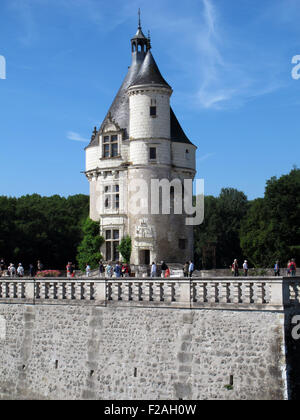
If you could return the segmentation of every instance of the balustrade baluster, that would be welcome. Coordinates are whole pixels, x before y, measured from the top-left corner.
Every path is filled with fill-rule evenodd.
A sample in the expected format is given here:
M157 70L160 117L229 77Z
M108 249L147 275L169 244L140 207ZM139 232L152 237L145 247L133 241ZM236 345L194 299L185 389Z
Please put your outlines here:
M112 284L111 282L107 282L107 299L108 301L112 301L113 300L112 293Z
M163 283L155 283L155 290L153 294L153 297L154 301L159 302L163 301L164 296L163 295Z
M114 283L114 293L113 295L114 299L112 299L118 301L121 300L121 289L119 281L118 281Z
M143 300L146 302L150 302L151 300L151 292L152 284L154 283L147 282L144 284L143 291Z
M201 292L200 293L201 288L201 284L200 283L192 282L191 285L191 298L192 302L196 302L195 303L199 301L198 296ZM201 299L200 300L201 302Z
M174 285L174 283L165 283L164 288L165 286L165 301L170 303L174 301L173 299L175 290Z

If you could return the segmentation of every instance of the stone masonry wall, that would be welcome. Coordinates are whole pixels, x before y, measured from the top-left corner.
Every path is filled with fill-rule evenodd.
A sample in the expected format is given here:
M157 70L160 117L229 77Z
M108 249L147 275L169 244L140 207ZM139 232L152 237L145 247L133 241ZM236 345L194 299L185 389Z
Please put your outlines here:
M185 399L284 399L285 385L282 372L285 366L283 354L284 335L283 314L274 312L215 310L195 310L119 307L92 307L86 304L75 306L0 304L0 315L6 320L7 332L5 340L0 338L0 399L12 398L25 399ZM228 390L224 387L229 384L233 374L233 390Z

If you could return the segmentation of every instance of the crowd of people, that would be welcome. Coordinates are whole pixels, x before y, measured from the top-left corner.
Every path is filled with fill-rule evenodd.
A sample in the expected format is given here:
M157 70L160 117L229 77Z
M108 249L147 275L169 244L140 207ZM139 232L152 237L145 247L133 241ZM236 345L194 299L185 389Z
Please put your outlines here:
M296 275L297 269L295 259L292 259L288 261L288 262L286 270L286 273L288 277L295 277ZM240 275L239 265L237 259L235 259L231 267L231 270L234 276L237 277ZM275 277L280 276L281 274L281 269L279 261L276 261L276 262L274 266L274 273ZM249 261L245 260L242 267L243 269L244 276L247 277L248 275L249 269L248 262Z
M17 277L21 278L25 276L25 269L22 263L20 263L16 265L14 263L10 263L9 265L6 264L4 258L1 258L0 263L0 277ZM33 263L29 265L28 269L28 273L29 277L35 277L36 273L42 271L43 269L43 265L39 259L34 267Z
M114 265L111 261L105 265L103 261L99 261L99 278L112 278L131 277L131 269L129 264L118 262ZM25 270L22 263L16 264L11 263L7 266L3 258L0 261L0 277L17 277L21 278L25 276ZM150 278L156 278L158 277L167 278L171 276L171 272L165 261L162 261L160 265L155 262L152 262L149 272ZM29 277L35 277L37 273L43 271L43 265L39 259L35 266L30 264L27 271ZM296 277L297 269L295 259L292 259L288 261L286 269L286 275L289 277ZM193 261L189 261L184 264L183 269L184 277L191 278L195 270L195 267ZM76 274L75 264L68 262L66 269L66 274L67 278L74 278ZM231 267L232 274L236 277L240 276L240 267L237 259L235 259ZM247 277L249 272L248 260L245 260L241 268L244 276ZM281 269L279 261L276 261L274 268L274 276L281 276ZM86 264L85 273L86 277L90 277L92 272L90 264Z
M131 273L131 269L129 264L117 262L114 266L112 262L110 262L105 266L102 260L99 263L99 274L100 278L110 278L114 277L118 278L125 277L130 277ZM171 276L171 272L165 261L162 261L160 267L156 262L152 262L149 272L151 278L158 278L156 277L168 278ZM192 277L195 268L194 264L191 260L190 262L186 262L183 268L184 277ZM90 277L91 273L91 266L88 264L86 264L86 269L85 271L86 277ZM69 264L67 267L67 276L70 277Z

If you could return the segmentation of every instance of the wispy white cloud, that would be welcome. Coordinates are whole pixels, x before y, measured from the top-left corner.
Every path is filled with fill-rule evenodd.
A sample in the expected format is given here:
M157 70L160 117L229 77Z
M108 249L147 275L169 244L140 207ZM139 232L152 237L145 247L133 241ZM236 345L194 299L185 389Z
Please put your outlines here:
M202 162L207 160L215 155L215 153L208 153L204 155L197 159L198 162Z
M283 54L274 54L274 47L269 49L265 42L260 45L256 42L259 36L255 37L255 22L247 21L247 28L241 23L237 25L222 14L221 4L214 0L200 0L197 4L197 12L191 14L188 9L178 18L174 16L170 19L165 18L167 11L157 16L155 24L157 30L164 31L164 37L173 40L167 51L174 65L181 73L181 80L186 80L189 86L194 87L194 91L181 88L182 92L177 91L176 96L180 95L181 102L191 104L192 108L218 110L239 108L255 98L273 93L285 85L281 74L283 67ZM261 5L262 11L265 5Z
M83 137L78 133L70 131L67 134L67 139L74 141L83 142L89 142L89 140Z

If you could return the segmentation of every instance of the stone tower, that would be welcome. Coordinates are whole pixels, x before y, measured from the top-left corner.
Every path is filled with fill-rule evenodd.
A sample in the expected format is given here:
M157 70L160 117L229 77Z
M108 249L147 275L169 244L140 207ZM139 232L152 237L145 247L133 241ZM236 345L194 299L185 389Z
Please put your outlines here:
M149 264L153 261L159 262L163 260L169 263L184 262L193 257L193 227L185 224L186 214L174 212L175 200L174 196L178 191L178 181L168 186L168 190L161 193L162 202L170 195L171 214L164 214L160 211L153 211L153 182L193 179L195 175L195 156L196 148L185 135L170 105L172 89L162 76L151 52L150 39L144 36L139 20L137 33L131 40L132 63L122 85L99 130L95 128L90 144L86 149L86 174L90 184L90 218L100 222L100 233L106 240L101 251L106 261L115 261L120 258L117 248L121 239L127 234L131 237L133 245L131 263L138 265Z

